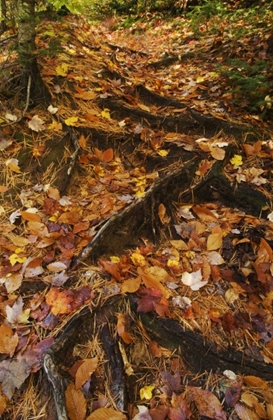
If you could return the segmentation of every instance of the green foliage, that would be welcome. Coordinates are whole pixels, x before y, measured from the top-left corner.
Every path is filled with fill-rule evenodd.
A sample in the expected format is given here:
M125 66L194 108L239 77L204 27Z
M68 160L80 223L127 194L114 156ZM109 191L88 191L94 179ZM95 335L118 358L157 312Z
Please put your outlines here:
M217 32L219 27L219 23L226 14L229 13L226 4L220 0L204 0L194 6L190 6L186 16L190 19L190 24L192 29L194 33L200 33L204 31L204 28L207 32L209 30L212 32Z
M219 70L225 78L226 77L231 88L230 91L232 95L232 101L238 105L242 103L248 106L251 112L263 112L263 116L271 107L271 100L269 94L273 87L273 83L269 81L268 75L269 71L266 61L258 60L252 64L236 59L228 61L224 66L219 66Z

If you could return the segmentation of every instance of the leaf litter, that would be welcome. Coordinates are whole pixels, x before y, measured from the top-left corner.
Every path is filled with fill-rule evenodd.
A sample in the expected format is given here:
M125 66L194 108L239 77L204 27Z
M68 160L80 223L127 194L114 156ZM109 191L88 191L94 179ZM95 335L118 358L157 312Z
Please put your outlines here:
M137 312L178 320L186 328L198 331L221 348L231 347L252 358L272 365L272 247L273 228L271 220L246 214L240 211L212 203L196 204L175 203L176 213L175 229L181 239L170 239L156 247L148 242L124 254L101 257L97 265L81 268L76 283L69 269L72 260L95 236L99 225L145 193L159 175L157 170L149 172L141 165L129 170L114 148L89 148L88 138L82 137L79 162L85 172L84 181L80 178L68 196L63 196L51 180L59 175L45 176L40 185L31 185L18 160L12 157L22 146L11 141L8 129L1 141L5 162L5 179L2 186L1 239L1 321L0 351L2 356L0 380L1 384L0 412L14 413L11 402L28 378L26 397L33 392L33 374L41 368L43 355L71 318L85 306L99 305L101 301L124 292L137 294ZM111 132L120 135L126 128L129 133L139 133L142 143L138 148L144 156L159 156L164 160L172 143L186 149L202 151L205 155L196 173L197 180L203 177L217 161L223 161L226 156L225 148L235 140L224 137L211 140L160 132L127 119L116 120L109 108L99 106L93 102L97 97L103 99L130 93L123 90L123 81L117 82L101 77L99 89L95 70L101 71L101 61L112 72L118 70L123 78L125 71L118 63L134 66L134 83L142 83L155 92L192 101L197 110L217 112L220 103L199 100L200 89L207 78L220 83L206 68L200 76L200 68L187 67L187 77L181 78L182 64L175 64L166 78L166 70L158 70L156 79L144 72L145 66L152 64L150 58L159 59L162 49L157 47L160 38L167 47L176 33L172 27L159 26L157 34L151 31L149 40L120 31L106 32L85 23L94 44L105 45L102 54L77 44L90 60L91 72L80 61L74 70L58 56L51 63L44 57L43 74L49 84L54 74L75 83L77 93L70 92L78 106L74 114L64 101L61 114L66 126L108 129L111 123ZM129 377L136 375L137 380L132 391L135 397L128 418L181 419L208 417L222 420L227 418L226 412L243 419L272 418L273 396L269 382L255 376L234 375L231 380L220 373L205 372L195 376L188 372L179 357L150 338L132 314L119 313L117 324L112 327L120 337L124 364ZM119 411L103 368L105 356L100 344L92 342L87 357L82 348L78 355L79 363L66 388L66 403L70 418L122 419L127 417ZM232 154L223 171L233 183L252 183L266 195L270 195L271 170L267 164L273 153L272 139L244 145L241 152ZM55 133L63 129L42 112L29 117L28 128L36 133ZM111 61L112 48L104 41L109 41L150 54L149 58L120 49L115 52L116 62ZM18 183L25 185L14 205L8 201L9 190ZM158 210L162 224L170 222L163 204ZM46 142L40 149L31 149L35 160L46 152ZM139 102L133 104L146 112L152 107ZM58 113L61 102L56 99L56 105L48 113ZM91 387L98 390L95 398L87 390ZM38 288L36 293L28 293L33 283ZM100 387L99 375L103 376L106 387ZM76 25L74 33L76 37L83 32ZM44 43L42 33L38 32L38 43ZM55 86L56 95L65 88ZM235 117L246 119L242 112ZM255 157L266 164L262 167ZM255 240L262 233L261 241ZM94 408L87 410L87 403ZM62 43L66 48L67 38Z

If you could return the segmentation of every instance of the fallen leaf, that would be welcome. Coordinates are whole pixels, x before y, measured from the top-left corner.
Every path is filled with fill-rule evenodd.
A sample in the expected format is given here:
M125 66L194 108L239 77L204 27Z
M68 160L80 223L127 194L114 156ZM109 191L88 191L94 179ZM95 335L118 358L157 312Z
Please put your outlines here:
M15 360L5 360L0 363L0 381L2 384L2 390L5 395L10 399L11 399L14 393L15 389L19 389L29 375L30 373L30 368L24 360L19 361Z
M84 420L86 419L86 415L87 403L85 398L84 395L81 390L75 388L75 384L71 383L67 386L65 393L65 395L66 405L69 417L70 420Z
M230 163L234 166L237 167L242 165L243 163L242 156L240 155L235 154L233 157L233 158L230 159Z
M59 76L66 77L68 73L68 65L66 63L62 63L58 66L57 66L55 70L56 70L56 75Z
M226 420L226 415L222 407L220 402L216 396L210 391L195 387L187 387L197 407L198 413L199 411L200 416L204 416L216 420Z
M215 232L217 233L212 233L208 236L207 241L207 250L210 251L216 250L220 248L221 248L222 244L223 235L222 232Z
M153 396L152 391L153 391L155 387L152 385L148 385L143 387L140 389L140 399L143 400L143 399L150 400L152 397Z
M5 163L8 168L12 171L18 173L22 172L21 171L18 165L18 159L12 158L8 159L7 159Z
M44 123L44 122L38 115L34 115L30 121L28 123L28 127L32 130L36 132L39 132L45 130Z
M204 286L209 282L207 281L202 281L202 273L200 268L199 270L190 273L188 272L184 272L181 279L183 284L187 285L188 286L193 290L196 291L200 289L200 288Z
M95 370L97 369L98 363L98 359L99 358L95 357L91 359L85 359L81 364L78 369L76 373L75 380L75 386L76 390L80 389L87 381Z
M92 413L92 414L88 416L86 420L125 420L127 419L126 415L111 408L100 408L96 410Z
M11 324L22 323L28 323L29 313L30 315L30 309L27 309L23 310L23 306L24 306L23 300L21 296L19 296L17 300L13 305L11 308L8 304L6 307L6 317L7 321Z
M224 150L219 147L215 146L216 147L211 147L211 155L214 159L219 160L224 160L225 156L225 150Z
M19 340L16 331L14 334L13 330L4 324L3 323L0 327L0 353L3 354L9 354L10 357L12 357L14 353L17 346Z

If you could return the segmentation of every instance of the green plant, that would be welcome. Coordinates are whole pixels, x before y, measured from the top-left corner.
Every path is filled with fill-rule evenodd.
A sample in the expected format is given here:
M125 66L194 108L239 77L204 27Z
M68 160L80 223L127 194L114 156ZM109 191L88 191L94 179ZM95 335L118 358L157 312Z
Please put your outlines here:
M186 16L190 18L190 23L192 30L196 33L203 32L204 28L208 31L209 29L213 31L216 29L217 30L218 23L223 16L228 12L226 5L220 0L205 0L199 3L195 6L189 6L189 10Z
M266 61L258 60L255 62L250 64L246 62L237 59L233 59L218 68L221 73L227 80L229 85L233 103L238 104L244 103L248 107L250 112L265 111L270 109L270 104L271 100L265 97L269 97L269 93L272 88L272 82L269 81L267 76L268 72L268 67Z

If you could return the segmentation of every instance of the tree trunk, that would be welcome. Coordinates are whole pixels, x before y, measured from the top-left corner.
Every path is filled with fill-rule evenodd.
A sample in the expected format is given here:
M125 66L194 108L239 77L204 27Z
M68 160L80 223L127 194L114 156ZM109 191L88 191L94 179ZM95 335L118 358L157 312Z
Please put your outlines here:
M42 102L46 104L50 102L50 96L44 84L40 74L35 54L36 49L35 40L35 0L18 0L17 5L18 36L18 48L19 62L22 72L22 81L21 81L23 88L27 90L27 94L33 103L37 103Z

